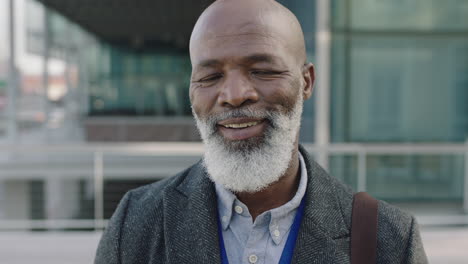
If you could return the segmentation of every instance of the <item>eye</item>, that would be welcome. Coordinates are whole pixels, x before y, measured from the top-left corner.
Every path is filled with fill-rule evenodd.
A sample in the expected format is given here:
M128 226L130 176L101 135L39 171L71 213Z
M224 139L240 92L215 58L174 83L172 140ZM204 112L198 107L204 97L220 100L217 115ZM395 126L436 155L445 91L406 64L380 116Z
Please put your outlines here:
M198 82L205 83L212 82L217 80L221 78L222 78L222 74L216 73L217 74L212 74L205 77L199 80Z
M253 70L252 72L251 70L251 75L261 78L271 78L279 76L281 73L281 72L269 70Z

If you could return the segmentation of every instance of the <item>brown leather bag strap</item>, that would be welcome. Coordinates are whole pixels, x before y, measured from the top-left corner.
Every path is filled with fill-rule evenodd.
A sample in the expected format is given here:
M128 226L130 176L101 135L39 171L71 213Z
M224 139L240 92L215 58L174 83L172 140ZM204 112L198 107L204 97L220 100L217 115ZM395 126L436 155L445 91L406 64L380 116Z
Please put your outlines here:
M359 192L354 195L353 204L351 230L351 264L376 264L377 242L377 233L378 211L378 201L366 193L364 192Z

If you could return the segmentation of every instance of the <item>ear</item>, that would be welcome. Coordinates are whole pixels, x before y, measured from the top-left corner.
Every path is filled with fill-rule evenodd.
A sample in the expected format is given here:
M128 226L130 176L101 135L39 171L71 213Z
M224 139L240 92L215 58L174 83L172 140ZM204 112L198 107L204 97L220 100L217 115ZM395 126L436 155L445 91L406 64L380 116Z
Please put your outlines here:
M315 68L313 64L311 63L305 63L303 67L302 76L304 81L303 92L303 96L304 100L306 100L311 97L313 90L315 82Z

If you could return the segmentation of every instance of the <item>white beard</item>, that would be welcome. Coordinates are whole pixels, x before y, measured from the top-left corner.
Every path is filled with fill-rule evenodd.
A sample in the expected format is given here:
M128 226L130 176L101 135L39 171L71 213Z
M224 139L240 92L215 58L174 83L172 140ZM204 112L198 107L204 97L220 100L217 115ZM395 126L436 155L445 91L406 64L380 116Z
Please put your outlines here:
M303 107L303 100L302 93L299 92L298 97L294 106L288 114L278 113L252 111L247 108L222 114L218 116L201 119L193 112L198 128L205 145L205 151L203 163L207 170L209 176L213 182L220 184L225 188L233 192L247 192L252 193L261 191L280 179L284 174L289 166L300 126ZM264 137L260 140L245 140L241 142L226 141L215 129L215 124L219 121L231 117L238 117L240 114L244 116L265 118L269 118L272 125L267 127Z

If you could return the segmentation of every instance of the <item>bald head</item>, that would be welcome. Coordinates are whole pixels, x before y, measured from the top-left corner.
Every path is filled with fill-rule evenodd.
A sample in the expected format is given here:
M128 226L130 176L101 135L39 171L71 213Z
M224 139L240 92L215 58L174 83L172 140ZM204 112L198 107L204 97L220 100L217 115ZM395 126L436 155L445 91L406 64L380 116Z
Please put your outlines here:
M218 0L208 7L199 18L193 30L190 41L190 53L192 65L199 55L203 56L207 54L199 54L204 52L203 47L218 40L229 41L243 37L250 38L268 38L266 41L281 47L288 55L293 57L298 63L303 64L306 62L306 53L303 33L300 24L294 14L289 10L274 0ZM242 42L241 40L239 48L242 49Z

